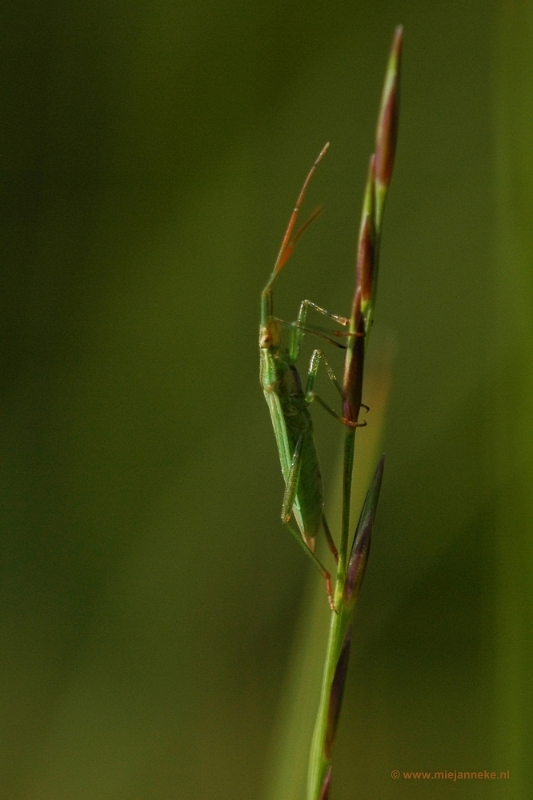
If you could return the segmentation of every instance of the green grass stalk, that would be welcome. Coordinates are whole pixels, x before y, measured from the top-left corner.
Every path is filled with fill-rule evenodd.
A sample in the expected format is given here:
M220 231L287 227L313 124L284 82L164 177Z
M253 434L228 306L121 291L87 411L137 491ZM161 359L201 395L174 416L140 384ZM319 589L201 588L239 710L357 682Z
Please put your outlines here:
M387 69L377 128L375 154L371 157L363 207L358 248L356 282L349 330L350 336L346 354L343 383L343 415L348 424L345 431L344 450L342 522L337 573L334 594L335 610L331 617L319 704L311 746L308 773L307 800L328 800L331 784L332 769L331 762L348 663L351 638L351 620L368 560L372 527L377 505L383 470L383 458L378 466L361 512L349 558L348 553L356 432L359 422L363 387L364 359L372 319L376 293L378 268L378 252L385 201L392 173L398 125L400 59L404 30L399 26L395 32Z

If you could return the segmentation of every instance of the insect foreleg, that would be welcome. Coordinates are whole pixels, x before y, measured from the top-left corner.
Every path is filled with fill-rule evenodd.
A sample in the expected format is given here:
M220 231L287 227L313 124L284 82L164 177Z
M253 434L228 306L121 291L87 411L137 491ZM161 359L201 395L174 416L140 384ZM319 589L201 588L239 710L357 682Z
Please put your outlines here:
M346 349L346 345L340 342L340 338L345 340L353 335L352 333L343 331L330 330L316 326L312 326L304 325L296 321L289 322L275 317L275 322L284 328L290 329L293 336L296 331L301 332L300 343L304 333L308 333L326 340L329 343L341 349ZM299 344L296 352L299 353ZM289 356L290 354L290 346L289 348ZM292 335L291 340L292 343Z
M298 316L297 321L303 325L305 325L308 309L311 308L323 315L335 321L339 324L345 326L349 325L349 319L343 316L335 314L307 299L304 299L301 303Z
M345 326L349 324L349 319L333 313L321 307L309 300L305 299L301 303L296 323L295 324L289 348L290 356L294 361L298 357L304 333L307 330L313 333L313 329L306 326L306 321L308 309L311 308L323 315L335 321L339 324Z

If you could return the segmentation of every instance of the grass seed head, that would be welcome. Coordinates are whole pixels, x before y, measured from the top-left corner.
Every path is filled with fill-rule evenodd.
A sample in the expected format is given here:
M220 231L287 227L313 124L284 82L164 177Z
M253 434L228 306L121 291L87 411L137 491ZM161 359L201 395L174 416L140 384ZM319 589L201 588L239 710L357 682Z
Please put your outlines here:
M403 38L403 26L398 26L395 31L387 68L376 132L376 187L378 215L377 220L377 227L380 228L383 209L385 198L391 179L393 168L398 129L399 103L399 88L401 57Z

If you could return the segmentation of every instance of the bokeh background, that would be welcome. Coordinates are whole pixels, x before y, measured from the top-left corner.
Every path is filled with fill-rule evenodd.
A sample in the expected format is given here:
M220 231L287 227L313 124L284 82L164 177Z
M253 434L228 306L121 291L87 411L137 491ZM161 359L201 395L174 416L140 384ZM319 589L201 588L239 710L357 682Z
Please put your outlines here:
M292 319L303 296L342 314L349 310L360 205L389 45L395 24L405 24L402 112L396 168L387 209L368 391L378 398L390 366L393 381L383 429L379 412L361 434L360 486L379 456L378 434L388 458L371 560L358 610L353 653L335 760L334 799L532 797L532 731L533 315L531 270L533 250L533 6L529 0L372 0L306 3L299 0L126 3L23 1L4 5L0 52L1 329L0 796L3 800L227 800L299 800L325 636L326 602L322 583L278 522L283 486L267 409L257 383L258 300L302 179L325 141L333 144L311 187L307 208L324 203L325 213L304 238L277 290L279 316ZM331 517L335 517L339 431L318 409L314 412ZM510 770L510 780L469 782L392 780L391 770Z

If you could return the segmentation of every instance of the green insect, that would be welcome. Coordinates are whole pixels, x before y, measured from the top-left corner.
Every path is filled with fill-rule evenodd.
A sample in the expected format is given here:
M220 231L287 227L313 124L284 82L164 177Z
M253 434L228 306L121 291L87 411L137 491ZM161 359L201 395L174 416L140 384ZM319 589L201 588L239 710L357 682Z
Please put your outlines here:
M323 486L309 406L315 399L331 414L348 427L367 424L350 422L335 411L314 392L314 385L320 362L323 361L329 376L342 397L342 389L321 349L314 349L310 362L304 389L296 364L303 336L307 332L320 336L338 346L343 347L337 338L350 335L342 331L329 331L306 325L307 310L311 308L343 326L347 326L350 320L327 311L308 300L302 301L296 322L289 323L274 317L272 290L274 282L290 256L298 239L322 210L315 211L291 239L307 188L318 164L329 148L326 143L307 176L288 224L274 268L261 296L261 312L259 342L260 354L260 381L269 409L276 439L285 486L281 517L325 579L330 605L335 610L329 573L314 553L317 534L323 529L330 549L337 562L338 554L324 512ZM290 328L289 345L285 346L282 341L282 328ZM299 532L291 524L291 516L295 519Z

